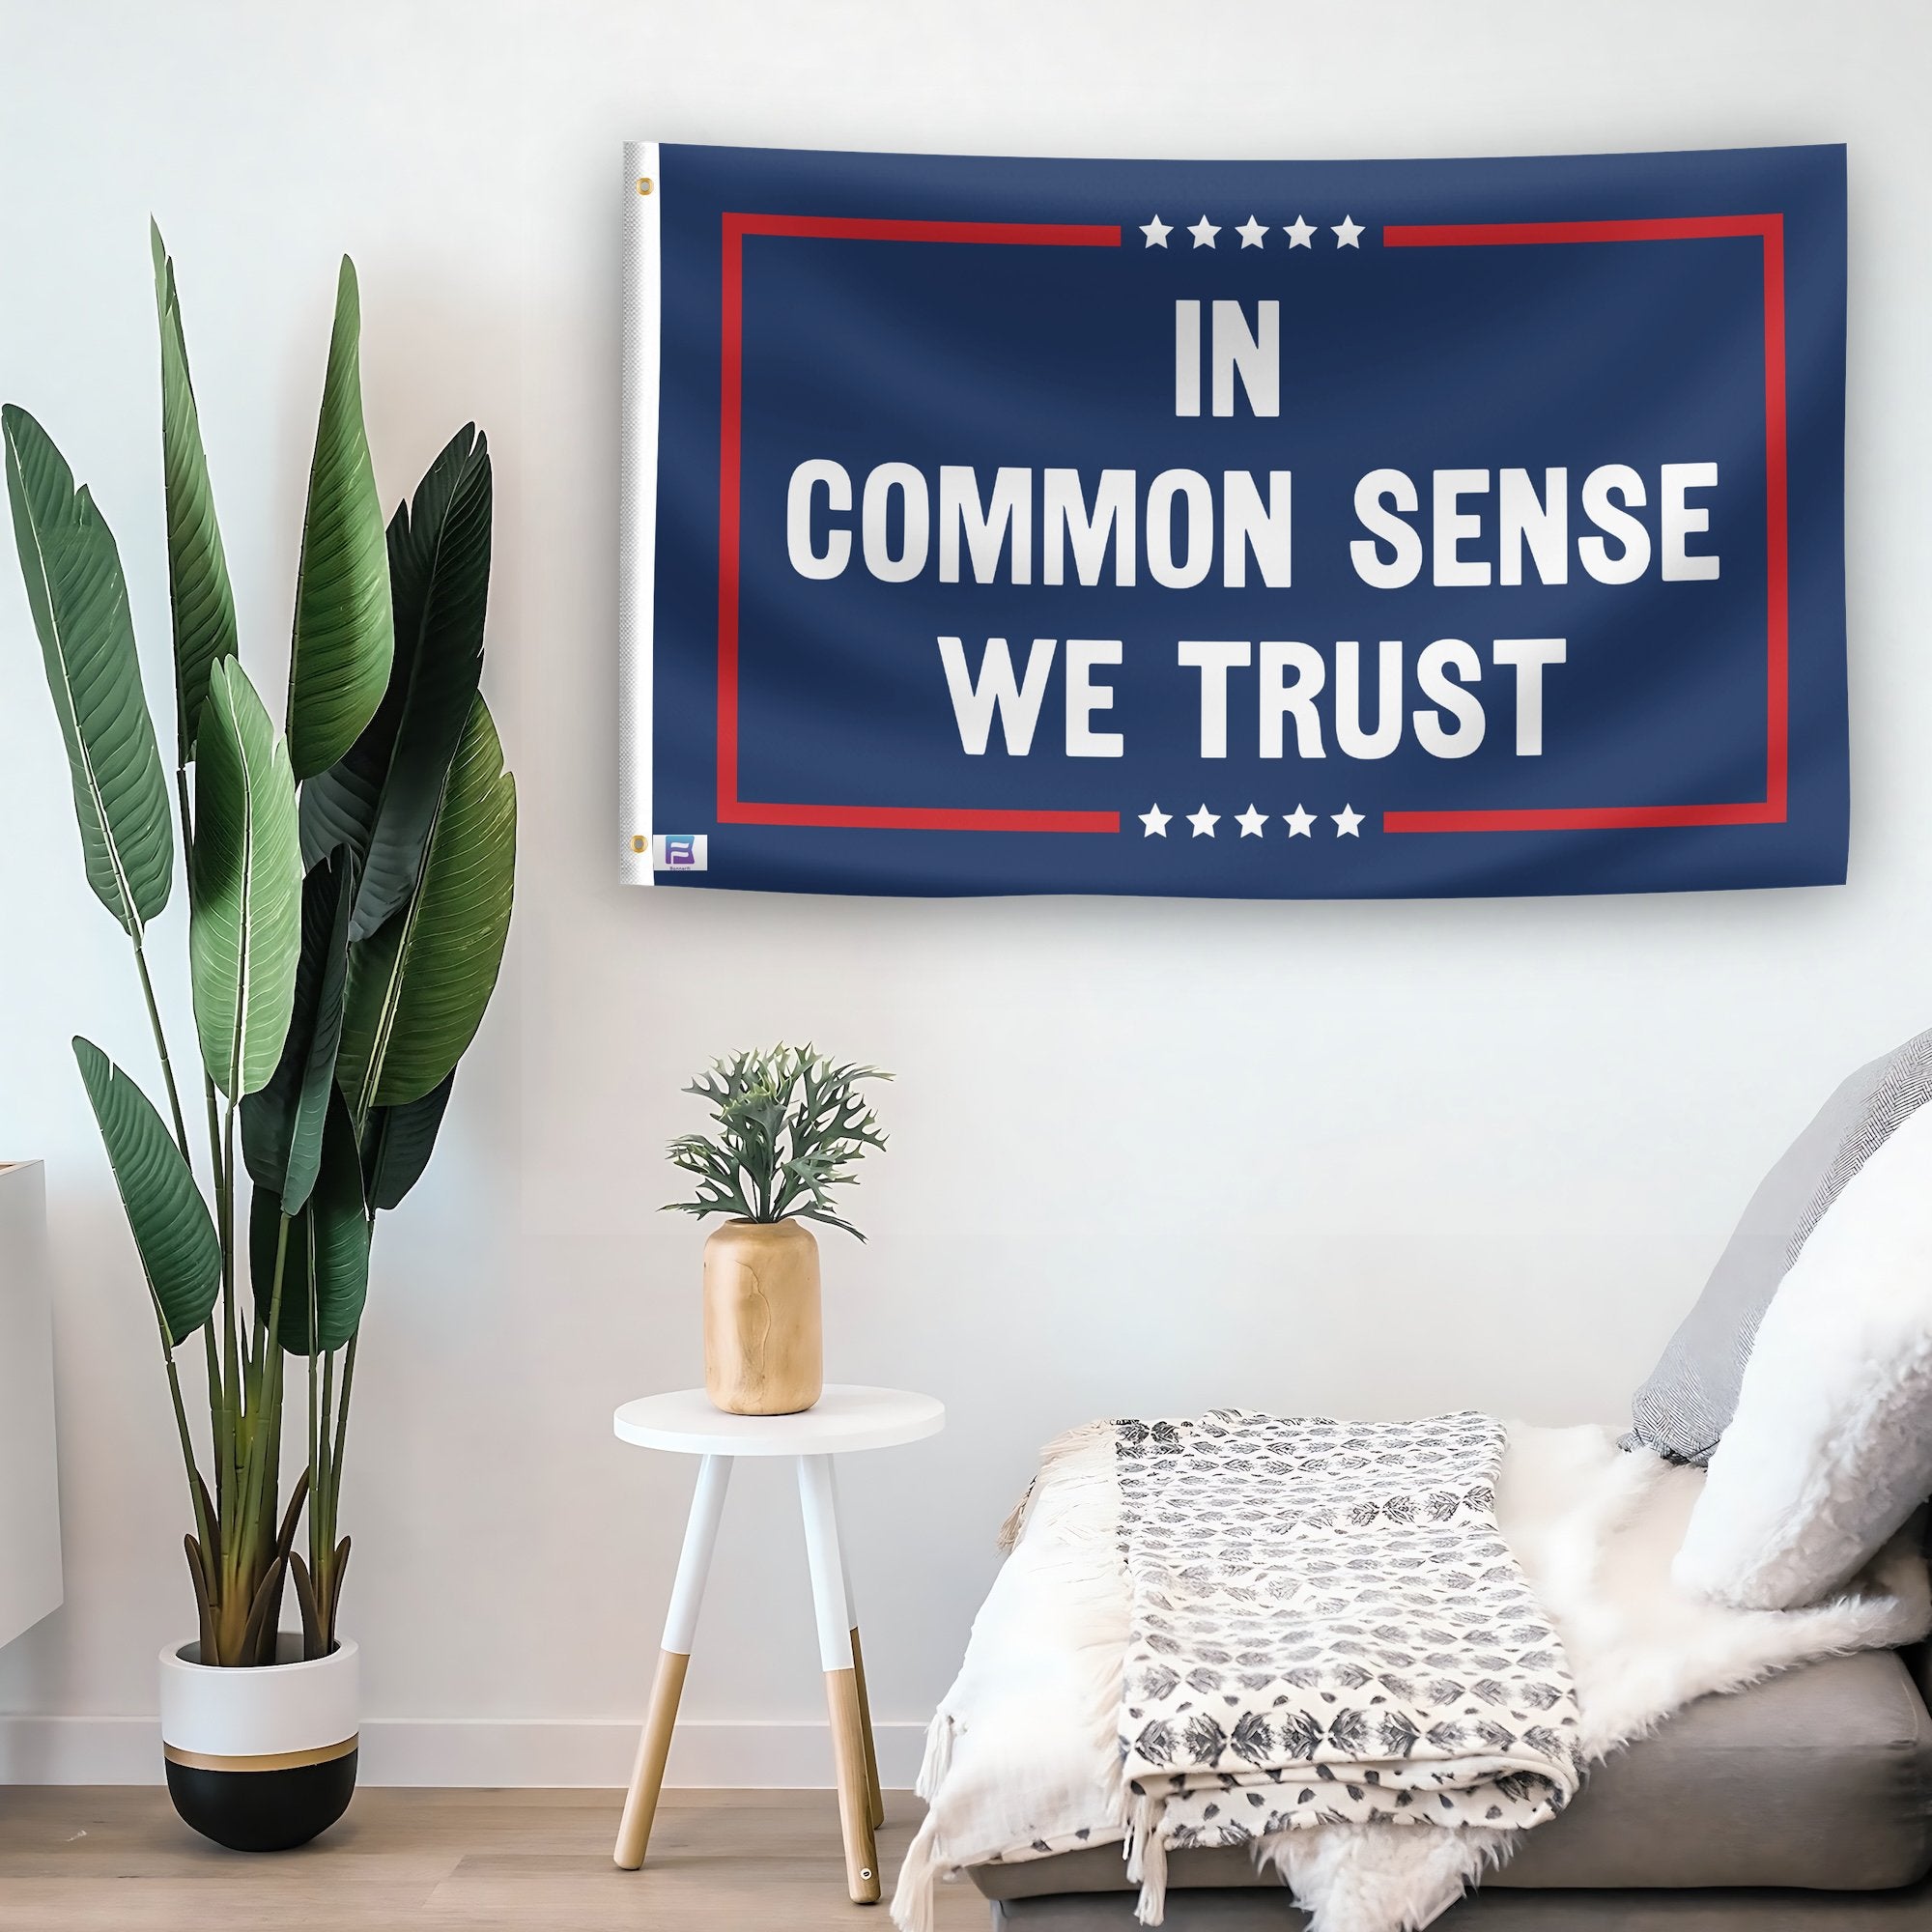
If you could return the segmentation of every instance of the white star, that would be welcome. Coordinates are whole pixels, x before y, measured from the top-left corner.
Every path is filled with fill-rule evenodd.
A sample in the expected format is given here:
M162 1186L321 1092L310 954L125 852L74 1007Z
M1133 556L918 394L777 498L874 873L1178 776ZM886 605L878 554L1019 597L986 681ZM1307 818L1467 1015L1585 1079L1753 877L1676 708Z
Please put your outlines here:
M1186 816L1193 829L1193 837L1214 837L1214 827L1218 822L1219 814L1210 813L1205 804L1194 813Z
M1138 815L1145 828L1144 837L1166 837L1166 831L1172 815L1162 812L1156 802L1147 813Z
M1337 237L1337 247L1358 248L1360 235L1366 231L1361 225L1353 223L1351 218L1346 213L1343 222L1333 227L1332 231Z
M1247 222L1236 228L1236 232L1240 235L1242 248L1262 248L1266 229L1252 213Z
M1303 216L1298 215L1293 225L1285 225L1283 230L1290 238L1290 247L1312 248L1312 237L1316 230Z
M1262 837L1268 817L1251 805L1247 811L1236 815L1236 822L1240 825L1240 838Z
M1340 813L1331 815L1337 828L1337 837L1359 837L1359 827L1363 821L1364 815L1353 811L1347 804Z
M1290 826L1290 838L1297 837L1312 838L1312 826L1315 821L1313 814L1308 813L1304 808L1298 805L1293 813L1284 814L1285 822Z
M1206 247L1211 248L1215 245L1214 239L1220 231L1219 227L1210 223L1205 213L1200 221L1187 230L1194 239L1195 248Z
M1140 230L1146 238L1146 247L1166 247L1168 237L1172 231L1172 225L1163 223L1156 213L1149 223L1141 226Z

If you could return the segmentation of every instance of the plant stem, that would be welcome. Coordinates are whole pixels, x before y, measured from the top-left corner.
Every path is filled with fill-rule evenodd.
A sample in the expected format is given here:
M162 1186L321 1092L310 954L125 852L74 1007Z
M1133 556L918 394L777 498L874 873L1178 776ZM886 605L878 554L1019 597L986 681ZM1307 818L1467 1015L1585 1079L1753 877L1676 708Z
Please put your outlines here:
M227 1425L226 1401L213 1321L204 1323L207 1381L217 1514L227 1525L232 1493L226 1445L233 1436ZM210 1157L215 1197L217 1229L221 1224L223 1189L220 1138L216 1090L212 1076L204 1070L204 1089Z
M265 1495L265 1479L279 1434L280 1408L278 1381L281 1353L279 1349L264 1350L253 1368L253 1424L249 1445L249 1498L242 1535L251 1551L259 1542L265 1514L272 1536L273 1514L272 1500ZM280 1215L269 1319L272 1330L277 1334L291 1217Z
M223 1418L236 1530L225 1540L224 1548L233 1548L239 1564L247 1496L242 1481L242 1461L246 1452L249 1419L244 1409L235 1314L234 1199L234 1142L235 1101L228 1100L218 1162L218 1199L222 1274L223 1345L222 1350ZM226 1574L240 1576L235 1565L224 1565Z
M310 1460L307 1535L309 1575L315 1617L317 1656L328 1654L332 1595L329 1560L333 1548L333 1517L329 1497L329 1415L333 1404L334 1355L318 1348L312 1298L308 1361L310 1427ZM318 1389L318 1359L322 1364Z
M164 1339L163 1350L172 1402L188 1485L191 1506L205 1564L213 1546L203 1501L203 1491L186 1417L178 1370L172 1350Z
M162 1318L160 1339L179 1440L204 1567L218 1545L209 1520L171 1338ZM159 1009L146 956L143 935L133 938L134 960L168 1100L176 1143L185 1163L192 1164L184 1113ZM189 837L190 821L185 769L178 768L177 784L185 847ZM216 1459L217 1484L221 1480L219 1433L215 1426L216 1409L211 1399L212 1446ZM212 1330L205 1324L211 1376L213 1368Z
M336 1406L334 1351L312 1351L310 1361L313 1366L317 1352L322 1353L323 1361L318 1429L319 1474L312 1477L312 1498L320 1482L320 1507L312 1500L310 1513L311 1567L320 1594L326 1597L326 1570L334 1546L333 1471L330 1435L332 1414Z
M328 1576L327 1593L317 1583L317 1594L323 1601L323 1654L327 1655L336 1643L336 1612L341 1606L342 1576L336 1567L336 1549L341 1547L336 1538L336 1510L342 1498L342 1451L350 1431L350 1392L355 1381L355 1338L353 1334L342 1353L342 1388L336 1397L336 1446L328 1462L328 1498L321 1534L323 1570L316 1574ZM330 1354L324 1389L337 1360ZM312 1529L317 1520L312 1514L308 1520Z
M227 1520L229 1487L226 1463L223 1396L213 1323L211 1320L204 1321L201 1331L205 1350L205 1369L210 1416L212 1464L214 1476L214 1501L217 1518L225 1526Z
M184 850L191 859L192 843L192 816L185 762L178 762L176 773L177 804L181 823Z
M309 1516L311 1558L314 1550L314 1526L322 1496L323 1470L319 1459L326 1432L318 1403L318 1383L316 1354L314 1347L314 1298L312 1293L309 1341L311 1345L307 1358L308 1424Z
M337 1402L335 1444L330 1462L330 1491L329 1509L332 1525L339 1497L339 1487L356 1352L357 1336L351 1336L344 1352L344 1370Z
M177 1143L185 1161L189 1159L188 1143L177 1088L159 1011L145 955L143 940L136 938L133 943L134 958L164 1080Z
M265 1351L244 1381L238 1377L231 1389L243 1397L235 1489L234 1528L223 1547L221 1601L215 1616L221 1643L221 1662L239 1664L254 1661L241 1654L250 1612L269 1566L264 1559L262 1525L265 1508L270 1516L269 1542L273 1538L272 1501L266 1491L279 1437L278 1350ZM284 1216L278 1234L275 1271L270 1296L271 1307L277 1314L286 1257L288 1219Z
M234 1152L236 1103L232 1098L228 1101L223 1121L222 1147L221 1227L224 1377L232 1385L237 1381L240 1365L238 1331L235 1310L235 1290L236 1274L234 1245L235 1212L234 1182Z

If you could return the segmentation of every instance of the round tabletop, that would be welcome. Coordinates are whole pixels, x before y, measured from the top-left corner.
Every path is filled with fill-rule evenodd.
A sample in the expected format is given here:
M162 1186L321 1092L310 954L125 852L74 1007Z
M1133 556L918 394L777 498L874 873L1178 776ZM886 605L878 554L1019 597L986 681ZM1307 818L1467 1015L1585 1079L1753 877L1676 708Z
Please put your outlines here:
M937 1435L944 1426L945 1408L936 1398L914 1392L858 1385L827 1384L817 1404L808 1411L771 1416L733 1416L715 1407L702 1387L648 1396L621 1405L613 1414L614 1435L626 1442L678 1453L741 1457L826 1455L900 1445Z

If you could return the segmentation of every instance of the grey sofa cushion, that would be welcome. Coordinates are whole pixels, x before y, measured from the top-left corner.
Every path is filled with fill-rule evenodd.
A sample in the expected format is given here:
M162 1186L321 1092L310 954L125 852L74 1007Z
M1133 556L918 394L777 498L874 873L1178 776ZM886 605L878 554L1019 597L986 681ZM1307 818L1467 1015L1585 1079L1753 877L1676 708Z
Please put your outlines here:
M1742 1692L1700 1699L1652 1736L1596 1769L1566 1814L1526 1833L1516 1857L1485 1882L1485 1889L1774 1888L1863 1891L1910 1887L1932 1870L1932 1719L1896 1653L1872 1652L1809 1665ZM1118 1845L971 1871L976 1886L993 1899L1128 1889ZM1177 1852L1169 1861L1169 1889L1276 1888L1258 1876L1245 1849Z
M1810 1236L1853 1176L1900 1124L1932 1095L1932 1029L1849 1076L1769 1173L1754 1194L1698 1300L1673 1336L1655 1370L1633 1400L1634 1428L1625 1446L1647 1446L1674 1460L1706 1463L1735 1411L1743 1373L1763 1314Z

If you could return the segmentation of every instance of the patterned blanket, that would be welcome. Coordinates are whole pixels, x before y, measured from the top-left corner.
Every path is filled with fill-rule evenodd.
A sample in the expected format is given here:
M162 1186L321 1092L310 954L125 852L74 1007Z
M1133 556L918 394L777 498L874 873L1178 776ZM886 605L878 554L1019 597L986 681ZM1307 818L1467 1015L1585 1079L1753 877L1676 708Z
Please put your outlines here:
M1506 1438L1501 1423L1474 1411L1403 1423L1347 1423L1220 1410L1196 1421L1111 1424L1130 1621L1118 1734L1130 1803L1129 1876L1144 1885L1143 1918L1157 1923L1169 1849L1242 1843L1307 1825L1377 1821L1524 1829L1562 1810L1582 1777L1577 1698L1561 1647L1495 1520L1494 1487Z
M1230 1830L1238 1811L1280 1810L1289 1825L1252 1840L1253 1858L1311 1915L1310 1932L1401 1932L1431 1924L1523 1838L1506 1818L1444 1830L1408 1830L1403 1822L1443 1816L1442 1794L1470 1806L1468 1787L1415 1785L1412 1802L1356 1822L1320 1823L1309 1812L1349 1817L1350 1784L1389 1791L1390 1765L1351 1763L1379 1774L1374 1785L1318 1747L1353 1751L1366 1724L1333 1722L1343 1708L1379 1723L1395 1693L1387 1684L1332 1685L1333 1706L1306 1685L1211 1684L1168 1694L1194 1703L1177 1728L1205 1714L1225 1738L1246 1713L1230 1695L1266 1707L1269 1753L1281 1749L1279 1712L1308 1704L1301 1738L1322 1726L1289 1805L1281 1795L1295 1773L1237 1784L1201 1818L1165 1817L1164 1792L1128 1793L1122 1755L1153 1718L1141 1688L1123 1697L1130 1636L1140 1616L1122 1546L1123 1492L1175 1467L1126 1427L1126 1456L1117 1455L1115 1423L1071 1430L1047 1448L1030 1496L1009 1523L1015 1547L976 1616L959 1672L936 1711L917 1789L929 1806L902 1864L892 1914L900 1932L935 1932L935 1887L943 1877L1123 1843L1131 1821ZM1563 1676L1526 1659L1553 1647L1574 1675L1581 1753L1592 1764L1653 1731L1689 1703L1832 1655L1915 1643L1932 1627L1925 1558L1908 1530L1847 1591L1804 1611L1747 1612L1686 1595L1669 1574L1705 1479L1701 1468L1617 1450L1615 1428L1514 1425L1499 1471L1496 1511L1509 1554L1492 1561L1448 1551L1476 1585L1505 1581L1520 1561L1534 1605L1520 1627L1553 1627L1559 1642L1517 1654L1534 1678L1564 1692ZM1423 1722L1407 1704L1393 1744L1450 1722L1513 1724L1534 1712L1530 1700L1484 1702L1505 1686L1506 1646L1475 1641L1475 1627L1435 1615L1436 1553L1411 1549L1389 1566L1407 1597L1399 1615L1350 1615L1332 1569L1314 1569L1295 1610L1327 1599L1341 1641L1390 1646L1374 1666L1398 1679L1467 1683L1471 1694ZM1201 1428L1228 1427L1236 1437L1331 1430L1309 1445L1308 1482L1336 1475L1350 1485L1341 1557L1309 1548L1309 1560L1374 1582L1392 1512L1398 1529L1468 1513L1467 1490L1487 1487L1492 1456L1485 1447L1472 1480L1435 1483L1390 1482L1382 1427L1215 1418L1175 1432L1178 1447ZM1286 1437L1271 1468L1236 1479L1255 1498L1208 1540L1216 1560L1257 1541L1264 1569L1303 1533L1293 1525L1258 1537L1248 1518L1309 1499ZM1225 1645L1226 1661L1132 1648L1177 1674L1260 1675L1273 1666L1276 1617L1266 1617L1266 1656ZM1158 1879L1166 1839L1156 1834L1142 1861ZM1360 1652L1334 1650L1349 1670L1373 1667ZM1563 1694L1547 1728L1569 1738ZM1445 1769L1411 1748L1406 1766ZM1321 1652L1283 1666L1284 1674L1321 1662ZM1417 1428L1461 1432L1464 1417Z

